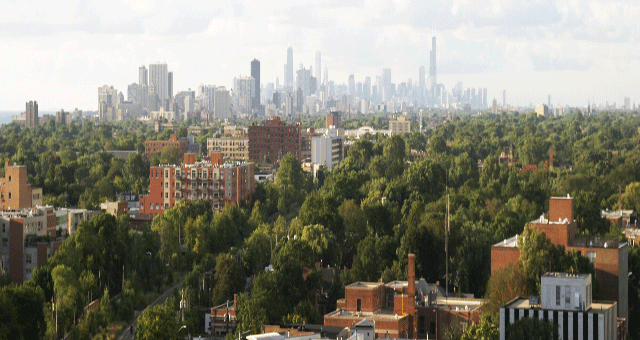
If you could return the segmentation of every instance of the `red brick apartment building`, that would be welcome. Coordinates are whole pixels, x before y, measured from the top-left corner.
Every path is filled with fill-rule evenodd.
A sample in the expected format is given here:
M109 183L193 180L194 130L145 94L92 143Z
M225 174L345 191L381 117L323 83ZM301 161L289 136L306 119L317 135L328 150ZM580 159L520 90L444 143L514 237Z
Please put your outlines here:
M42 188L32 188L27 181L27 167L23 165L10 165L10 161L5 161L4 174L4 178L0 178L0 210L10 210L28 208L38 205L42 205Z
M408 281L395 281L385 284L381 282L355 282L345 287L345 298L337 301L337 310L324 316L324 326L351 327L365 319L373 322L377 337L435 339L442 339L452 324L457 323L462 330L470 323L479 321L479 308L481 301L476 299L438 297L438 290L432 290L422 278L416 286L415 277L415 255L409 253L408 264Z
M538 219L530 222L547 235L554 245L563 245L567 251L576 250L591 260L595 268L595 278L599 283L603 299L618 302L618 316L628 319L628 242L619 242L617 237L604 237L582 236L577 234L577 224L573 216L573 199L569 197L550 197L548 219L542 216ZM516 262L519 257L519 250L517 246L517 235L491 246L491 270L492 274L505 267Z
M298 160L302 162L301 125L287 125L276 116L271 119L266 121L265 125L259 126L253 125L248 128L248 141L249 158L256 162L273 164L279 161L285 154L290 153Z
M226 204L234 203L238 204L243 200L249 199L255 188L254 171L254 164L243 162L223 163L221 154L212 153L209 161L195 162L195 154L185 154L183 165L163 165L150 168L150 179L149 194L140 198L140 213L156 216L172 207L181 200L193 201L203 199L211 203L212 209L218 211L223 210Z
M180 150L181 155L183 155L187 152L188 146L188 142L186 138L178 138L176 134L171 134L169 140L159 141L145 141L145 155L152 155L157 152L162 151L165 147L170 146L174 146Z

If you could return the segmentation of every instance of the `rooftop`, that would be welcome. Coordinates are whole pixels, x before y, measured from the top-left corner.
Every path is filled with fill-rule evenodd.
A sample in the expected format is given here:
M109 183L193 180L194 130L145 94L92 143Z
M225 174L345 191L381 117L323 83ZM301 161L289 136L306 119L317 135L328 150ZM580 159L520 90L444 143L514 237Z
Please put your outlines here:
M364 312L348 311L340 309L332 312L325 315L325 317L338 318L350 319L357 318L366 318L373 321L382 320L387 321L398 320L403 318L408 317L408 314L404 315L399 315L394 313L393 308L383 308L374 312Z
M519 297L506 304L504 307L512 309L543 309L538 305L531 305L528 298ZM591 308L587 309L587 313L595 313L599 314L601 313L605 313L608 309L616 307L616 301L592 301Z
M517 241L518 235L516 235L510 238L506 239L505 239L501 242L499 242L493 245L493 247L512 248L517 247Z
M360 282L355 282L346 286L345 288L356 289L374 289L384 284L377 282L362 282L358 281Z
M591 275L589 274L576 274L561 272L549 272L544 274L543 273L542 277L546 277L567 278L575 278L586 279Z

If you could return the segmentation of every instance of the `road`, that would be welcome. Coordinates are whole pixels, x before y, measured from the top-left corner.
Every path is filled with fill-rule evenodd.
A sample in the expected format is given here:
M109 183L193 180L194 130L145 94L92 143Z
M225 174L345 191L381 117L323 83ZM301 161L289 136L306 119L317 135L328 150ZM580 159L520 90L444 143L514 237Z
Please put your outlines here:
M136 316L131 324L123 330L123 331L117 338L117 340L133 340L135 337L135 329L139 315ZM154 306L165 303L166 300L173 295L174 290L182 285L182 282L180 282L170 288L162 294L148 306L144 309Z

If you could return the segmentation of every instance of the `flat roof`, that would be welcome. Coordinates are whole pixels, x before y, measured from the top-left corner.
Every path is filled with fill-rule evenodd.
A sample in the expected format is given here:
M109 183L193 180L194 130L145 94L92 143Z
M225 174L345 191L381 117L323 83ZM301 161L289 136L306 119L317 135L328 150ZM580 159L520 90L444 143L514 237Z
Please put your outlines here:
M382 283L376 282L362 282L358 281L348 285L345 288L367 289L373 289L383 285Z
M399 320L409 316L408 314L403 315L399 314L395 314L393 308L384 308L373 312L360 312L341 310L337 310L327 314L326 313L324 317L345 319L364 318L375 321L376 320L383 320L388 321L395 320Z
M585 273L576 274L561 272L549 272L544 274L543 273L542 277L564 278L576 278L585 279L591 276L589 275L591 274L583 274Z
M521 297L515 299L503 306L503 307L511 309L525 309L544 310L538 305L533 305L533 306L529 304L529 299ZM585 311L588 313L596 313L598 314L605 313L608 309L616 307L616 302L610 301L593 301L590 308ZM566 310L569 311L574 311L572 310Z

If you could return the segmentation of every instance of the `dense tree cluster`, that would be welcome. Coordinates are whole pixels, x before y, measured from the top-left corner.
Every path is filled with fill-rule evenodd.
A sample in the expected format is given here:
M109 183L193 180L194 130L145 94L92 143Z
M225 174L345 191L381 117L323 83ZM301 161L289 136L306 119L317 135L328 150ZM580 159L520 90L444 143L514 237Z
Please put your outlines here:
M540 274L550 270L592 272L592 264L580 255L555 246L526 224L547 210L549 196L573 196L579 232L590 235L621 234L600 217L600 209L618 209L618 186L623 187L622 208L640 209L640 117L607 113L589 117L575 111L561 118L541 118L531 114L456 117L425 134L413 132L395 136L367 135L349 144L344 162L314 181L290 154L280 160L275 181L258 185L251 202L227 206L224 212L214 214L206 202L183 202L154 219L151 226L138 232L127 231L124 222L103 215L80 226L77 234L65 242L55 256L35 272L26 287L33 290L33 304L50 304L53 296L59 305L59 333L98 334L107 319L126 318L142 301L135 296L161 290L181 277L187 306L184 323L192 332L203 328L201 313L238 295L238 330L258 330L263 323L319 322L321 318L314 305L320 295L329 311L350 282L406 279L407 254L416 253L416 275L430 282L445 282L445 265L449 261L449 291L487 297L486 313L480 323L450 338L497 337L495 310L506 298L538 292ZM94 204L118 190L143 190L149 165L173 160L171 150L153 157L150 162L134 158L119 161L101 152L108 149L134 149L146 139L167 139L130 123L119 126L85 124L60 127L50 124L34 132L10 126L0 133L0 154L39 170L30 181L51 191L51 200L64 197L70 202ZM519 233L529 239L518 262L490 278L490 245ZM110 292L123 295L119 301L106 304L105 309L81 318L81 308L89 301ZM325 290L316 262L336 269L332 289ZM630 316L638 307L639 275L630 277ZM640 273L640 253L632 248L629 257L630 271ZM0 300L17 301L16 287L1 291ZM1 334L26 334L23 326L14 323ZM40 332L51 335L51 317L44 315ZM384 128L384 117L376 116L367 124ZM160 319L168 311L158 308L147 312ZM175 297L164 308L174 312L179 308ZM428 152L427 158L413 158L412 151ZM445 228L451 226L446 259ZM630 334L638 335L638 329L630 322ZM525 325L543 331L547 325ZM45 156L41 144L54 151ZM1 309L0 313L15 313L10 309Z

